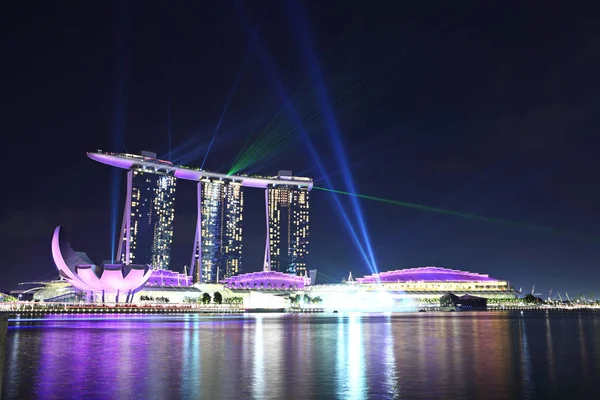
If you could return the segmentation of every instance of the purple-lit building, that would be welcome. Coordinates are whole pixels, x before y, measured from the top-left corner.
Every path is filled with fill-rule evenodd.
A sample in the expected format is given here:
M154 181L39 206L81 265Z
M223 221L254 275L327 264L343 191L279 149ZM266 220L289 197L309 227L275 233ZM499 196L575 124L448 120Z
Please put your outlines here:
M148 287L187 287L191 286L192 282L192 277L185 274L170 270L162 269L156 269L152 270L149 278L145 286Z
M264 271L262 272L248 273L234 276L226 279L224 282L227 288L232 289L241 289L266 290L270 289L277 290L303 290L308 282L307 283L307 278L296 275L272 271Z
M263 271L285 272L302 275L307 271L309 250L309 192L313 186L312 178L292 176L290 171L280 171L279 175L271 177L221 174L177 165L158 159L152 154L141 155L97 152L87 154L93 160L112 166L129 170L128 177L135 177L135 172L142 175L146 183L148 173L161 176L167 190L164 196L169 206L176 178L197 182L197 217L190 269L194 282L209 283L219 282L223 278L228 278L241 272L243 204L242 187L248 187L265 189L266 222L267 230ZM131 215L145 214L135 212L134 207L146 205L133 198L126 205L119 256L124 257L126 265L131 260L132 248L139 252L142 245L135 242L135 227ZM165 229L161 231L160 244L155 248L162 251L170 246L173 209L166 207L162 211ZM135 190L129 189L128 199L136 194ZM156 260L168 260L168 251L163 258L157 256ZM154 268L164 268L169 266L162 263Z
M85 253L74 251L65 237L63 226L59 226L55 229L52 241L52 255L60 276L76 288L88 294L91 299L96 294L102 294L102 301L108 295L114 296L114 300L118 302L120 295L125 296L125 302L130 302L133 298L134 294L142 288L149 279L151 272L148 265L128 264L104 264L99 266L93 263Z
M355 280L349 279L346 284L318 285L308 287L305 291L312 297L318 296L323 299L323 305L326 309L345 310L379 311L386 310L391 311L416 310L418 305L429 304L439 305L439 299L447 293L452 293L458 296L466 295L501 300L511 300L517 298L517 293L510 289L508 281L496 279L484 274L449 269L438 267L428 266L423 267L389 271L366 276Z
M429 266L383 272L355 279L359 285L382 285L388 290L419 291L449 292L456 291L464 292L499 291L509 291L509 281L499 280L484 274L449 269L438 267Z
M399 270L388 271L366 276L362 278L357 278L357 283L376 283L409 282L475 282L498 282L498 280L483 274L469 272L457 270L453 270L439 267L427 266L429 267L422 267Z

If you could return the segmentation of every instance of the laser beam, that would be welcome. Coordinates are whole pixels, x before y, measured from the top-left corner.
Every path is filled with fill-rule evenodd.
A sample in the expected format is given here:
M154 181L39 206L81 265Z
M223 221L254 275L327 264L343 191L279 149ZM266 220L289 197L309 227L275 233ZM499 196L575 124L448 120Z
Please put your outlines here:
M332 107L337 103L370 81L378 75L386 70L391 66L423 44L430 40L434 37L449 24L446 24L429 33L414 44L404 49L391 59L344 91L339 95L310 115L294 127L283 134L263 150L263 152L269 151L271 146L273 146L280 142L295 132L303 126L320 116L325 110ZM255 156L257 157L261 156L261 152Z
M531 225L519 222L500 219L496 218L450 210L433 207L407 202L389 199L373 196L326 188L322 187L313 186L313 189L336 194L356 197L388 204L396 205L413 209L469 219L501 225L519 228L542 233L564 236L568 236L581 239L589 240L600 241L600 237L593 235L585 235L577 233L563 231L555 228L542 226Z
M228 174L233 174L250 166L254 163L266 158L275 151L269 145L281 135L281 131L285 132L285 119L279 117L285 109L290 107L295 100L303 93L303 90L313 78L314 71L305 76L302 81L293 94L289 97L268 122L251 144L249 140L256 130L256 126L252 132L246 139L244 145L236 157ZM327 54L333 54L333 50L339 47L339 45L353 30L353 26L349 26L338 36L334 42L330 44ZM297 105L295 111L297 114Z
M283 87L274 66L261 41L257 31L252 27L245 9L241 2L235 0L236 9L240 14L248 32L254 43L267 69L268 74L276 87L279 95L285 101L287 97ZM351 236L358 250L368 266L370 267L370 261L355 231L354 227L347 214L338 196L333 196L334 201L341 216L343 221L346 225ZM300 130L310 155L323 176L326 176L325 170L317 151L304 130ZM294 120L299 121L300 117L290 105L290 111ZM331 187L331 182L326 178L326 184Z
M129 59L129 52L127 48L127 40L128 36L127 27L129 26L127 22L127 2L120 3L118 12L119 26L119 39L117 66L117 88L114 109L114 124L112 132L113 147L117 152L126 147L124 145L126 111L128 95ZM115 256L117 236L119 229L118 217L120 205L120 199L121 173L114 168L111 174L110 204L111 208L111 261L115 261Z
M329 96L321 70L315 54L315 50L312 46L312 39L308 31L306 18L303 10L295 1L290 0L285 3L288 5L290 18L296 27L295 31L298 35L297 40L305 53L303 59L307 60L308 67L311 74L315 76L315 83L320 102L323 104L325 120L330 139L333 145L336 157L341 167L343 180L348 189L352 192L356 192L356 190L350 167L347 159L336 119L331 108L327 106L329 102ZM377 266L369 235L360 204L357 197L351 197L351 204L362 235L364 245L370 259L373 269L378 272Z
M203 169L205 163L214 141L217 134L222 123L224 117L233 98L242 75L243 69L248 58L247 50L241 65L238 70L233 84L230 90L225 104L215 128L214 132L210 141L205 155L201 165L200 169Z

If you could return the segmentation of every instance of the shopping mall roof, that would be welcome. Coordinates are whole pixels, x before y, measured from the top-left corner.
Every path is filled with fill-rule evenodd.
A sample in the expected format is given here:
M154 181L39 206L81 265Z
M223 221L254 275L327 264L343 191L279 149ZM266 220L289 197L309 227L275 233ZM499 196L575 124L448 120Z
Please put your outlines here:
M484 274L449 269L438 267L429 266L427 267L422 267L399 270L389 271L366 276L362 278L357 278L357 283L373 283L404 282L411 282L429 281L434 282L438 281L447 282L470 282L493 281L499 281Z

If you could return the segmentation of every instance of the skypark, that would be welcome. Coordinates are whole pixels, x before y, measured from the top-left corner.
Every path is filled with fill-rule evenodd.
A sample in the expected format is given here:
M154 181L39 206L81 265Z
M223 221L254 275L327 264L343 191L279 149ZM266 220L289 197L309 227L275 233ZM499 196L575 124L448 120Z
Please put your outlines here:
M236 182L246 187L265 188L276 186L282 186L302 188L311 190L313 186L313 182L311 178L303 177L296 177L282 174L272 177L233 175L211 172L179 165L175 165L168 161L160 160L155 157L148 156L148 153L142 155L138 155L123 153L110 153L99 151L97 152L87 152L88 157L98 162L112 166L125 169L139 168L167 174L180 179L195 181L199 181L205 178Z

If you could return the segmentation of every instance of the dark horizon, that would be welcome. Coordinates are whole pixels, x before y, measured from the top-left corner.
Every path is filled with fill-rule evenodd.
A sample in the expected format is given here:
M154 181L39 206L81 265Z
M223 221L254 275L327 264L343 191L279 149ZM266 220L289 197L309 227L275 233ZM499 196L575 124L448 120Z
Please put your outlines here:
M0 214L2 291L14 290L19 282L57 277L49 249L54 226L63 225L75 250L86 252L96 262L110 258L113 226L120 223L125 173L87 159L86 151L135 152L147 150L182 164L228 173L237 164L245 173L276 174L279 169L314 178L316 186L554 229L556 234L363 199L359 201L374 258L380 271L432 265L481 273L505 280L529 293L533 285L545 298L550 291L598 298L599 186L600 163L596 162L600 79L600 19L594 12L573 4L462 4L367 6L362 2L283 1L253 3L236 1L211 4L118 1L92 4L69 1L11 4L6 13L1 39L4 83L3 110L5 178L4 205ZM338 282L350 272L356 277L371 273L338 211L333 192L311 191L311 269L318 269L318 283ZM172 270L182 271L191 258L195 216L195 185L181 180L177 183ZM244 224L244 273L261 270L264 251L264 192L245 189ZM365 242L350 196L339 196L360 240ZM344 177L349 170L356 188Z

